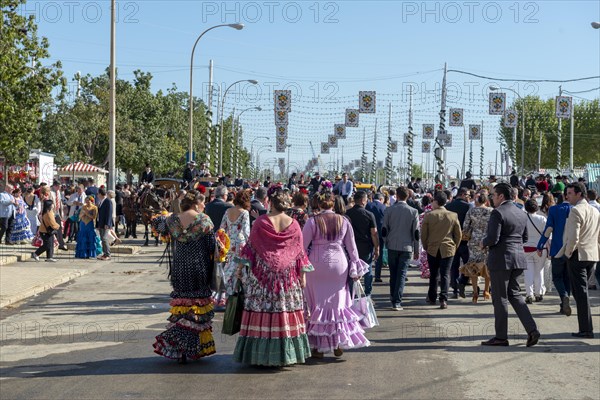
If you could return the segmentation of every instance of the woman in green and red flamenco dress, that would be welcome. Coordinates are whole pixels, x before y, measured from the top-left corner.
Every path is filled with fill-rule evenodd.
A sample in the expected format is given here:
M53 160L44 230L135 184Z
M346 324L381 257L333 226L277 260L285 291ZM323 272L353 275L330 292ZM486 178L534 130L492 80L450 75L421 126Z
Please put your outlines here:
M270 188L268 193L271 205L269 213L259 217L254 221L248 242L239 258L238 276L243 276L245 301L240 334L234 352L234 359L238 362L253 365L280 367L298 363L304 363L311 353L305 326L303 290L305 283L305 273L314 270L304 252L302 233L298 222L285 214L290 205L290 199L280 186Z

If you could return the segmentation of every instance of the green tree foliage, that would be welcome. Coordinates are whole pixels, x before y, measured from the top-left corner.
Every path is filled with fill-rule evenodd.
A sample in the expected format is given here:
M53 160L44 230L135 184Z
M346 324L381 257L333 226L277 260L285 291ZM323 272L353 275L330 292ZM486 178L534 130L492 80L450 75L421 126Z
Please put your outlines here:
M141 174L146 163L150 163L157 176L164 176L173 173L175 177L180 177L184 166L188 143L189 122L188 94L177 90L175 85L166 91L152 93L151 88L152 75L136 69L132 82L117 78L116 156L117 167L131 175ZM78 160L105 167L108 162L109 124L109 76L107 72L95 77L89 75L81 77L81 93L74 101L68 101L68 96L63 92L59 101L48 105L41 127L40 147L57 155L56 163L61 164L71 160ZM199 99L194 100L194 150L199 162L206 159L206 141L211 141L211 170L216 173L216 145L219 131L215 126L211 131L211 137L207 138L208 127L205 104ZM224 173L230 172L231 116L224 121L223 157ZM248 153L241 149L238 158L243 162L244 172L247 167Z
M555 102L554 98L543 100L538 97L529 96L522 100L517 100L513 106L519 113L516 147L516 162L520 165L521 155L522 118L523 100L525 101L525 138L524 142L525 166L525 171L532 171L537 170L538 151L540 140L540 132L542 139L541 168L552 169L557 167L558 127L558 120L555 116ZM585 101L574 104L574 167L583 167L586 163L600 162L600 108L599 100ZM564 169L568 167L569 155L570 120L563 120L561 130L561 167ZM512 148L513 140L513 129L501 127L499 132L500 140Z
M38 125L42 117L43 104L50 99L52 89L61 82L60 62L50 65L43 65L43 61L49 57L49 43L45 37L38 37L35 16L24 17L18 14L18 9L26 0L0 0L0 8L2 12L2 17L0 35L0 155L6 157L8 164L22 163L28 159L29 151L39 134Z

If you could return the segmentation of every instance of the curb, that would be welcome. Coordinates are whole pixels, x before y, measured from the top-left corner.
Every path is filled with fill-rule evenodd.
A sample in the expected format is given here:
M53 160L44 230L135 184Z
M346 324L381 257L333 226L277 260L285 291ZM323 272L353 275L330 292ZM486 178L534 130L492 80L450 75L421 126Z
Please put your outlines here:
M68 282L89 272L90 271L84 270L76 270L71 272L70 272L53 279L45 283L35 286L24 291L20 293L14 295L8 298L0 300L0 309L28 298L44 292L57 286L64 283Z

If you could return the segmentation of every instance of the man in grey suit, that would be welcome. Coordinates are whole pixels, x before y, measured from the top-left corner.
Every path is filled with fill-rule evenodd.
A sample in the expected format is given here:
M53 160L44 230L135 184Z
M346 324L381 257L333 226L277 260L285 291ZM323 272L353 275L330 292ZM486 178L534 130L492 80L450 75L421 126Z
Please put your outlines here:
M527 347L534 346L538 342L540 335L535 322L521 294L518 279L527 267L523 247L528 238L526 213L514 206L511 200L511 185L502 182L494 187L493 200L495 208L492 212L487 229L487 234L481 245L489 248L488 261L488 268L491 280L492 300L494 309L496 337L480 344L487 346L508 346L508 302L512 306L528 334Z
M390 292L392 307L393 311L403 311L402 298L408 266L412 254L414 259L418 259L418 243L419 239L418 220L418 215L417 210L409 206L406 202L409 196L408 188L404 187L398 187L396 191L397 201L393 206L386 209L384 213L382 228L382 236L388 249L388 261L390 272Z

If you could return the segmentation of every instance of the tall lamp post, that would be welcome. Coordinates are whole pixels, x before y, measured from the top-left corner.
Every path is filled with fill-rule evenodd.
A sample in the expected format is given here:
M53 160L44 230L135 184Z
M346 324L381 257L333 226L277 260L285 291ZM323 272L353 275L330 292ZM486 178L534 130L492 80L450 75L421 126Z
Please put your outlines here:
M248 82L254 85L258 84L258 81L249 79L250 80L239 80L235 82L228 86L224 93L222 97L221 103L220 124L219 150L219 160L218 167L219 165L218 172L219 176L222 175L223 155L223 136L224 114L224 106L226 95L230 88L239 83L244 82ZM233 117L232 122L233 124Z
M250 110L262 111L262 109L259 105L255 107L250 107L243 110L238 114L236 121L236 131L238 136L236 139L238 139L236 145L236 152L237 154L235 158L235 166L236 164L235 171L238 176L240 172L239 148L244 145L243 144L243 143L240 136L239 137L239 132L237 132L237 130L239 130L240 123L240 119L243 113ZM252 161L252 153L250 159L251 163Z
M221 27L229 27L233 28L237 30L241 30L244 28L244 24L237 23L233 24L223 24L217 25L207 29L203 32L200 35L196 40L193 47L191 55L190 68L190 78L189 101L189 126L188 161L192 161L193 151L193 109L194 111L193 102L193 67L194 55L196 47L198 43L205 33L211 30Z
M255 158L254 157L254 153L253 149L254 143L257 139L264 139L268 140L270 138L266 136L260 136L255 138L254 138L251 143L251 153L250 151L251 159L251 166L254 171L255 166L254 163ZM255 171L255 178L257 174ZM258 162L257 158L256 159Z
M488 88L492 91L496 91L500 89L503 90L507 90L511 91L517 95L522 102L522 117L521 152L521 174L525 174L525 157L524 153L525 125L525 114L526 116L525 100L521 97L519 93L513 89L502 87L491 86ZM513 147L515 151L515 159L516 157L516 131L513 137Z

